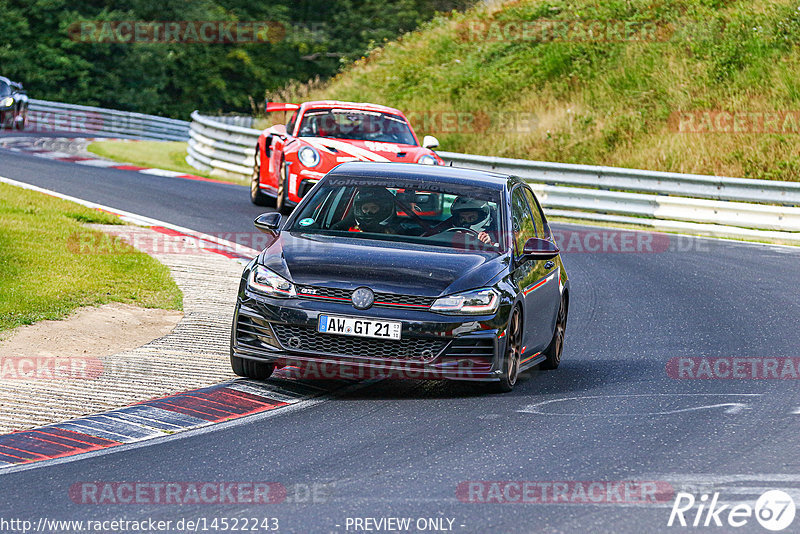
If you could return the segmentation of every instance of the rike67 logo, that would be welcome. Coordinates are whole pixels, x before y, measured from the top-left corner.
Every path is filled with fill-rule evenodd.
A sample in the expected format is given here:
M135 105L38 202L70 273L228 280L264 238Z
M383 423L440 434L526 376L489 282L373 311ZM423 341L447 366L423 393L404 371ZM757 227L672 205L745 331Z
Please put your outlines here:
M782 531L791 525L795 517L796 509L794 500L788 493L778 490L771 490L762 494L757 500L754 507L747 503L727 504L720 503L720 495L717 491L710 498L708 494L703 494L698 499L690 493L678 492L675 499L667 525L671 526L694 527L708 527L712 526L737 528L747 525L754 517L763 528L772 531Z

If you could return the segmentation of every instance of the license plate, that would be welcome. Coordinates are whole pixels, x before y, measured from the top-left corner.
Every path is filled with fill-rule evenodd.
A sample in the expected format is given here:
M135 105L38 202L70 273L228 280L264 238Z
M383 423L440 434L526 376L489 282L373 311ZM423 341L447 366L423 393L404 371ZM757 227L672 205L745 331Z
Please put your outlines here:
M318 331L322 333L326 333L375 338L388 339L401 339L402 322L373 320L350 317L319 315Z

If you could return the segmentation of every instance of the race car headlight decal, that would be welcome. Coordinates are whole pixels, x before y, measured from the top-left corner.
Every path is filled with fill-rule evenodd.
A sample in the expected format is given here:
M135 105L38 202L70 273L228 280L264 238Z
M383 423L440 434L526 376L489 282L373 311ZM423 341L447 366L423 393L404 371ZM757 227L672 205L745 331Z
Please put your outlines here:
M417 162L418 164L431 165L438 165L438 160L437 162L436 158L429 154L425 154L419 158Z
M0 107L8 107L13 105L15 100L11 97L7 97L0 100Z
M256 292L273 297L282 298L296 297L296 291L294 285L283 277L261 265L257 265L251 271L248 278L248 288Z
M313 167L317 166L320 162L320 156L317 150L312 147L308 146L303 146L298 152L298 159L304 166L309 167Z
M492 314L496 312L499 306L499 295L494 289L480 289L447 296L437 299L431 307L431 311L446 314L469 315L483 315Z

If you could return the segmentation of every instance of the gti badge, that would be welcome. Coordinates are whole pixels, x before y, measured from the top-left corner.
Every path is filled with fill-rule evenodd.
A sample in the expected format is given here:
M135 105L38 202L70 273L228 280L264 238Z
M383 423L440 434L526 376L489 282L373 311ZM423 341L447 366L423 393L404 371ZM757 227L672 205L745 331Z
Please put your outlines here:
M358 288L352 293L351 298L353 305L356 309L367 309L371 307L374 301L374 293L369 288L363 287Z

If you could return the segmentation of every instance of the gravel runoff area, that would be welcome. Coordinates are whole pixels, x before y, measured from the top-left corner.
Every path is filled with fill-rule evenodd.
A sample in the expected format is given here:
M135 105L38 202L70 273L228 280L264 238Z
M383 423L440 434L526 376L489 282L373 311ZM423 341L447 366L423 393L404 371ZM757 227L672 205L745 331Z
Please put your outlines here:
M106 411L157 397L211 385L234 378L229 362L229 345L232 316L238 284L243 267L241 262L217 253L186 246L186 238L135 226L90 225L95 228L120 237L131 243L148 244L139 247L167 266L183 294L184 315L171 332L136 347L109 355L91 355L91 349L84 355L82 347L62 345L40 353L46 356L12 355L3 357L0 384L0 433L6 433ZM109 321L109 329L118 327L116 322ZM104 336L113 336L113 332L107 331Z

